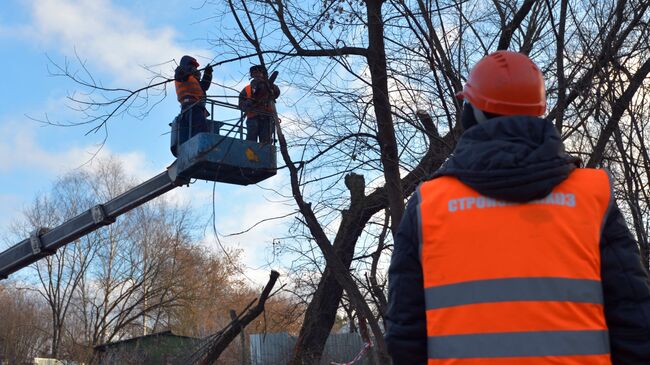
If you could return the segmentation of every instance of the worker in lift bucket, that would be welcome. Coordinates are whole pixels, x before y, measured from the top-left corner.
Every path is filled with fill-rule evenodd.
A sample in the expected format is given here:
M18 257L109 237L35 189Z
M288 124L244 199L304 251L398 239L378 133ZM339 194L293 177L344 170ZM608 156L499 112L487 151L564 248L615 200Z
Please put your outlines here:
M580 160L566 154L561 137L551 121L541 118L547 107L542 71L524 54L506 51L498 51L484 57L473 68L459 97L464 103L461 114L461 122L465 130L451 156L430 180L423 182L409 202L395 238L389 273L386 343L394 365L435 364L482 365L508 364L635 365L650 364L650 281L639 251L612 194L612 179L605 170L579 168Z
M181 58L178 68L176 68L174 78L177 97L181 107L181 117L178 124L178 145L182 144L195 134L208 131L208 126L206 118L208 113L205 107L206 93L210 86L212 78L213 69L211 65L206 66L201 77L201 72L198 70L199 64L195 58L186 55ZM191 136L190 133L190 125L191 127Z
M273 79L269 80L266 68L261 65L253 65L249 70L251 79L250 83L239 93L239 109L246 114L246 118L247 140L267 143L271 142L274 126L275 112L274 103L280 94L279 88L274 84Z

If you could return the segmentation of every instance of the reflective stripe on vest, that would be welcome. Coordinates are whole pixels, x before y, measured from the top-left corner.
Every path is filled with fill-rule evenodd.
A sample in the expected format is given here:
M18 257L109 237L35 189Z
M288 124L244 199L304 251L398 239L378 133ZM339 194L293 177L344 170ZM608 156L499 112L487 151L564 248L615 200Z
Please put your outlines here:
M485 197L452 177L441 177L424 183L418 188L421 253L425 291L429 365L490 365L531 364L610 365L609 338L603 312L603 300L600 273L600 242L601 228L611 197L608 175L603 170L577 169L547 197L525 204L508 203Z
M177 96L177 100L182 104L186 104L189 102L195 102L199 101L205 97L205 93L201 87L199 81L195 77L190 75L187 80L183 82L175 81L175 84Z
M252 91L251 86L250 84L245 87L245 92L247 100L248 99L252 99ZM270 113L274 112L270 105L266 105L265 107L261 108L257 108L254 110L260 111L264 111ZM259 114L253 111L246 112L247 118L251 118L257 116L255 115Z

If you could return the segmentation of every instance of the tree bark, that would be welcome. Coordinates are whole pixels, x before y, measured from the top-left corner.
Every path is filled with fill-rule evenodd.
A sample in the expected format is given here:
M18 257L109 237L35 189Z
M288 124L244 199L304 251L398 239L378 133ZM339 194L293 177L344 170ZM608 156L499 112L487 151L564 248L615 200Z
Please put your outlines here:
M343 291L342 287L333 273L329 260L318 287L307 309L302 327L290 365L314 364L318 362L322 353L324 345L334 323ZM373 215L388 206L387 186L382 187L365 196L359 188L359 180L361 176L355 177L346 177L346 183L351 194L351 204L349 209L343 214L342 221L333 245L335 253L347 271L350 267L356 243L364 227ZM430 148L417 166L401 180L400 184L405 195L410 195L421 181L432 172L439 167L453 149L453 145L461 131L460 127L440 138L430 116L423 112L420 116L426 133L430 139ZM372 326L375 317L365 317ZM280 144L284 143L282 138Z
M343 288L336 278L328 261L316 291L306 311L304 322L297 340L293 358L290 364L308 364L317 363L322 355L323 348L336 318L336 314L343 292ZM334 252L345 268L349 269L353 257L355 244L365 225L372 215L364 211L363 203L365 184L363 176L355 174L346 175L345 181L351 193L351 204L348 210L343 213L342 221L333 244Z
M261 314L264 310L265 303L279 276L279 273L275 271L271 271L269 280L263 290L257 303L254 307L247 311L245 315L241 318L237 318L228 325L226 330L214 341L206 352L205 358L199 363L203 365L215 364L221 354L228 346L239 334L245 327Z
M384 0L366 0L368 29L368 49L367 60L370 71L373 99L373 106L377 123L379 143L384 176L386 182L388 202L390 207L392 234L396 232L404 211L404 198L400 182L399 161L397 145L391 110L391 104L389 100L387 66L384 39L384 25L381 8Z

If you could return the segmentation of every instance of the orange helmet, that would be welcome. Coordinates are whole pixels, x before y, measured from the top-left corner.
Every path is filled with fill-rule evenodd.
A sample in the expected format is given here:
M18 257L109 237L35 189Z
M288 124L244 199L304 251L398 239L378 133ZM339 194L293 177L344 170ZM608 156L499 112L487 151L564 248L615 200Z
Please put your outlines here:
M480 60L472 69L463 90L456 95L461 99L467 101L474 107L482 111L500 115L520 115L541 116L546 111L546 99L543 75L537 66L524 54L508 51L498 51L488 55Z

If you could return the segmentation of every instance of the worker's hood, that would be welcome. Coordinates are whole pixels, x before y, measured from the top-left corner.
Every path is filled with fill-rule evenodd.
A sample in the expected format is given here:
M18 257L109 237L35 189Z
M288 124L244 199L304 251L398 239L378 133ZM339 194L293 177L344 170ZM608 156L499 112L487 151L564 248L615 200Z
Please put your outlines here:
M190 56L186 55L182 57L179 64L180 67L186 67L194 65L197 67L198 67L198 63L196 59Z
M508 116L494 118L469 128L461 137L454 152L434 176L454 176L483 195L502 200L521 202L542 198L550 193L554 187L564 180L580 163L579 159L566 154L560 135L551 122L540 118L524 116Z

